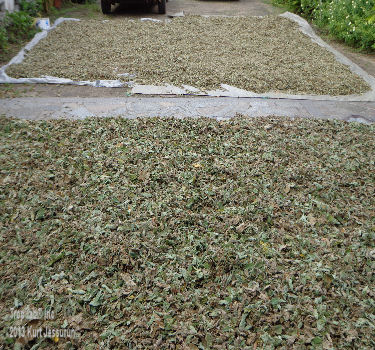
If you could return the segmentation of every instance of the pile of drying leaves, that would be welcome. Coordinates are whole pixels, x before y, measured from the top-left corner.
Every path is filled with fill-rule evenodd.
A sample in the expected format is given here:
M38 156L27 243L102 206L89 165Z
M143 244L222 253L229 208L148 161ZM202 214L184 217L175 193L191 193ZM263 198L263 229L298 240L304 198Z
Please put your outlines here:
M337 61L334 55L312 41L310 37L303 34L297 24L285 18L275 16L259 17L213 17L189 16L175 19L168 22L142 22L138 20L119 18L105 22L96 20L63 23L53 30L29 53L21 64L11 66L6 72L13 77L32 77L51 76L76 80L119 79L134 80L139 84L163 85L168 84L179 86L186 84L202 90L219 89L222 83L258 93L275 91L296 94L339 95L359 94L369 90L368 84L358 76L352 73L348 67Z
M11 326L76 330L78 338L26 336L17 340L16 347L27 343L27 348L94 349L102 348L219 349L274 348L373 349L375 345L374 269L375 265L375 126L326 121L273 118L250 119L240 118L223 122L206 119L89 119L82 121L22 121L0 118L1 159L0 314L5 347L13 348L15 339L10 337ZM19 312L31 308L53 311L53 319L20 320L11 316L11 307Z

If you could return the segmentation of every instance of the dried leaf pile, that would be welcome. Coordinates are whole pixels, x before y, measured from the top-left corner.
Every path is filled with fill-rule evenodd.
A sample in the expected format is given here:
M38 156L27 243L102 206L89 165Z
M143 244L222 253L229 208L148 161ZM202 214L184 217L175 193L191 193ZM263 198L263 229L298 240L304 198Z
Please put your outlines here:
M375 127L331 121L293 120L278 118L248 119L240 117L227 123L206 119L97 119L30 122L0 118L1 205L0 256L0 333L5 347L12 348L15 339L7 336L10 327L26 324L9 318L11 306L19 310L29 307L53 310L55 319L30 321L33 326L75 329L81 336L71 341L63 338L23 338L18 340L28 348L91 349L248 349L281 347L285 349L373 349L375 345L374 269L375 265L375 166L374 161Z
M46 75L77 80L119 79L118 73L136 75L136 82L142 84L163 85L167 83L177 86L185 84L205 90L219 88L221 83L260 93L274 91L297 94L339 95L358 94L366 91L370 88L362 79L350 72L348 67L336 61L334 55L312 42L310 38L300 32L297 24L284 18L273 16L263 18L249 17L209 17L190 16L160 23L136 21L127 19L117 19L106 22L95 20L76 22L65 22L53 31L32 50L23 63L11 66L7 72L12 77L37 77Z

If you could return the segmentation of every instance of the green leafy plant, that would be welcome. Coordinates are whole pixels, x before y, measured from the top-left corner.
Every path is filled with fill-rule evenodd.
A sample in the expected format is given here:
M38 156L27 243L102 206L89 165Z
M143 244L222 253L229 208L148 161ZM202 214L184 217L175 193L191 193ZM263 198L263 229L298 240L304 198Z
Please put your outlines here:
M5 51L7 50L8 46L8 38L6 30L3 26L0 26L0 50Z
M10 44L14 44L24 40L30 39L38 31L33 24L33 19L27 12L21 11L12 13L6 13L2 22L0 25L0 49L2 54L6 53Z
M33 19L28 13L21 11L12 13L8 13L5 15L4 22L5 27L8 34L8 40L13 43L17 42L21 39L28 39L32 37L37 31L33 25Z
M20 10L27 13L31 16L33 17L37 17L41 14L43 9L42 0L21 0L20 4L19 2Z
M374 24L375 22L375 5L372 10L368 19L368 23Z
M330 34L343 41L351 45L359 48L363 50L368 50L375 49L375 0L358 0L354 1L350 0L272 0L277 4L285 5L292 11L298 13L311 20L321 28L326 29Z

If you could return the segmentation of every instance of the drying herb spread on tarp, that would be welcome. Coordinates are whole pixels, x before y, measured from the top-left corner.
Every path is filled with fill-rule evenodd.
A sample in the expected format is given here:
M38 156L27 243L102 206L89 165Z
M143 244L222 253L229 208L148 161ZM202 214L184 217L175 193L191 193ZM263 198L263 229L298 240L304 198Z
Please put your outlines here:
M177 86L185 84L204 90L220 88L220 84L227 84L243 89L260 93L275 91L298 94L339 95L358 94L366 91L370 88L362 79L351 72L348 67L338 62L333 54L311 41L309 37L301 33L297 24L285 18L271 16L262 18L252 17L210 17L191 16L180 18L176 18L168 22L148 22L119 18L105 22L96 20L64 23L54 30L31 51L22 64L11 66L6 72L13 77L38 77L46 75L77 80L118 79L128 80L129 76L124 74L136 75L136 82L142 84L163 85L167 83Z
M54 319L30 321L29 326L74 329L81 335L70 342L79 348L200 349L272 348L279 345L289 349L314 348L346 348L369 349L375 345L374 329L375 203L374 126L332 121L267 118L253 119L239 118L226 122L204 119L96 119L29 122L0 118L1 207L0 248L0 329L3 345L12 344L13 339L6 337L10 326L21 325L17 320L6 320L12 307L19 311L29 307L54 310ZM53 340L63 349L73 348L64 338L50 337L46 339L29 337L20 340L30 346L39 342L47 349Z

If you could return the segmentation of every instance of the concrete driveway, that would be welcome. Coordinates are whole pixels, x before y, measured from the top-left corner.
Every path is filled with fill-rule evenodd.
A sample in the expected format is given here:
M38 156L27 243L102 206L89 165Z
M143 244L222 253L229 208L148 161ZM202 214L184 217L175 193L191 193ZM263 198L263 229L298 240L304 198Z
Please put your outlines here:
M282 13L283 9L272 6L270 2L259 0L244 0L222 1L200 0L170 0L167 4L167 13L170 14L177 13L183 10L185 14L198 15L219 15L242 16L240 15L249 16L262 16Z

